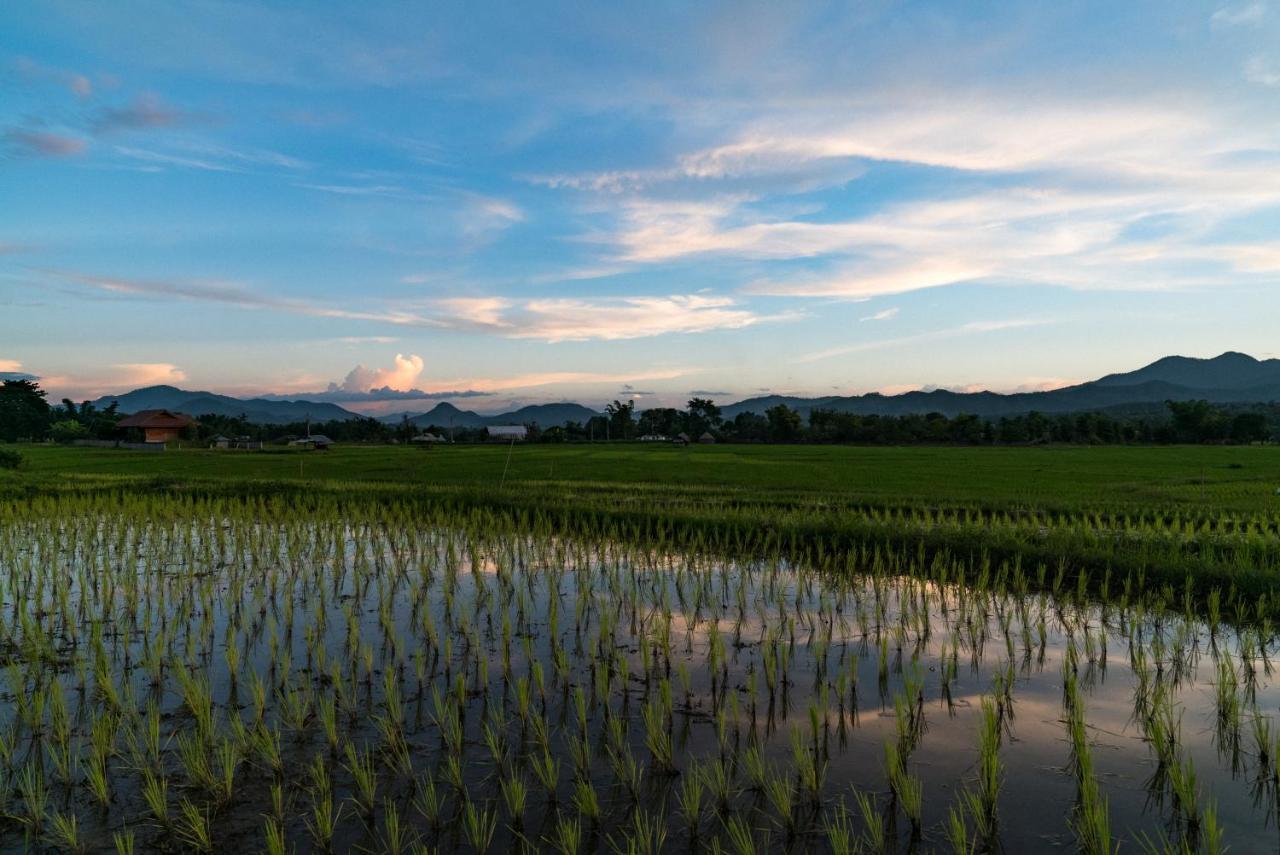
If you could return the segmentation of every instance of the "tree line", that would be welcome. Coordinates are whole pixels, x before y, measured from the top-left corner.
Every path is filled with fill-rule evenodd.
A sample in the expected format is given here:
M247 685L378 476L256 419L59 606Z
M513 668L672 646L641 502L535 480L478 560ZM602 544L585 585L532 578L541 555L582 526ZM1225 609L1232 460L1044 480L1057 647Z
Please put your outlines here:
M530 442L573 442L685 436L695 441L706 434L721 442L782 443L1016 445L1049 443L1094 444L1250 443L1274 441L1280 433L1280 403L1217 405L1202 401L1168 401L1162 410L1133 414L1094 412L1049 415L1034 412L996 418L935 413L892 416L854 414L816 408L806 415L781 403L762 413L742 412L728 419L711 399L693 397L684 408L651 408L636 413L635 401L612 401L602 414L586 421L552 426L526 425ZM124 416L114 403L106 408L64 399L60 405L50 405L45 391L32 380L0 381L0 442L126 438L117 424ZM219 435L265 442L284 441L311 433L322 434L337 442L403 442L428 431L461 443L488 439L483 427L416 426L407 419L392 425L367 417L311 423L303 422L269 425L249 422L246 418L204 413L189 430L188 439L198 443Z

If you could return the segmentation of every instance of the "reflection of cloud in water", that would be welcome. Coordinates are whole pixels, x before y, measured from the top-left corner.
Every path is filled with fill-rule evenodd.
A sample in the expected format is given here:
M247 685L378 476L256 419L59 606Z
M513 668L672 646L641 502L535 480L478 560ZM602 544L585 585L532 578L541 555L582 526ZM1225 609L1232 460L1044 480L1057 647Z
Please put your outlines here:
M980 703L1011 658L1000 614L1007 620L1015 676L1013 721L999 753L1005 776L999 804L1002 843L1007 852L1036 851L1051 845L1074 846L1068 823L1077 785L1068 768L1070 749L1063 707L1062 673L1070 637L1074 640L1093 760L1118 836L1161 829L1169 812L1148 803L1147 782L1155 766L1134 713L1135 676L1130 665L1130 636L1147 651L1155 674L1153 635L1158 625L1147 617L1135 629L1122 624L1115 613L1034 596L1025 602L906 579L821 576L784 566L726 563L617 548L605 556L562 541L511 543L501 550L482 546L474 561L464 542L427 537L421 562L440 567L451 546L456 559L454 611L514 615L517 600L475 596L481 582L492 596L509 580L530 611L532 658L550 672L549 603L557 595L558 629L566 649L575 650L575 622L583 615L583 653L573 652L572 682L587 686L602 614L618 616L613 642L629 664L633 731L642 735L637 699L643 690L641 639L632 635L632 613L651 653L670 608L671 677L682 758L715 756L718 750L708 662L713 627L723 643L729 695L737 700L736 724L744 734L751 726L754 699L756 735L763 736L766 759L780 769L793 762L789 731L798 729L809 744L809 708L826 690L827 708L819 711L830 794L847 793L850 785L884 794L883 745L897 736L892 696L901 690L913 650L922 665L926 731L907 765L924 783L925 824L934 838L961 789L976 787ZM1199 654L1172 693L1183 719L1182 743L1196 770L1204 798L1215 800L1233 852L1273 851L1278 837L1250 796L1251 757L1246 753L1245 770L1235 777L1214 744L1216 660L1206 628L1193 623L1179 642L1182 618L1164 615L1160 630L1171 647L1195 640ZM773 731L766 733L768 697L763 670L771 638L781 646L788 666L787 708L776 692ZM1280 709L1280 689L1260 669L1257 708L1267 713ZM442 633L444 574L437 569L427 597ZM957 667L949 709L942 695L943 657L955 651ZM393 620L407 637L416 637L405 590ZM846 688L843 718L837 693L841 679L856 678L858 707L855 717ZM483 643L491 684L501 680L497 643ZM346 636L341 621L330 621L325 640L337 656ZM378 639L377 610L361 617L366 640ZM883 699L880 690L879 643L887 640L888 660ZM1241 644L1234 634L1222 633L1218 644L1238 659ZM517 642L513 668L518 678L532 666ZM693 698L686 709L679 674L687 668ZM816 657L825 648L828 663L820 674ZM1162 656L1166 681L1172 672L1168 650ZM637 734L636 756L648 757ZM755 673L755 695L746 690Z

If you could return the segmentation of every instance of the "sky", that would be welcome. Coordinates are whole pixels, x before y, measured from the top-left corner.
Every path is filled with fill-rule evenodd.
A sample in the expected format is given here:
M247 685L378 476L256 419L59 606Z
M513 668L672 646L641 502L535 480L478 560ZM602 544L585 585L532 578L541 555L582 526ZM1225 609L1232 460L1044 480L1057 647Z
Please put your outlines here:
M593 3L485 4L49 0L0 8L0 376L37 376L54 397L86 398L159 383L215 392L329 400L368 412L421 411L444 399L484 412L543 401L635 399L640 409L709 396L723 403L766 393L824 395L934 388L1022 391L1063 386L1173 355L1280 354L1280 0L1127 2Z

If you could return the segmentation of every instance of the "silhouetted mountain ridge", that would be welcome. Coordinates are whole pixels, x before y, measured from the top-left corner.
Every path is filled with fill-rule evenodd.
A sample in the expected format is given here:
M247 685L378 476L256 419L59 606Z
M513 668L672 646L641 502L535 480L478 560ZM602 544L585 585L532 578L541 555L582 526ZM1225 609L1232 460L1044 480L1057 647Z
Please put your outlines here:
M784 404L805 413L817 408L864 415L905 415L938 412L948 416L963 414L993 417L1031 412L1060 413L1099 410L1122 406L1163 402L1167 400L1206 400L1216 403L1248 403L1280 400L1280 359L1260 360L1242 353L1228 352L1208 360L1171 355L1135 371L1108 375L1097 380L1049 391L1005 394L993 392L916 391L890 396L872 392L864 395L811 398L774 395L744 400L722 408L728 419L745 410L763 413L768 407Z
M413 424L423 428L431 426L472 428L489 426L534 423L547 427L572 422L584 422L600 413L580 404L567 402L526 406L513 411L491 415L484 415L468 410L463 410L443 401L424 414L403 413L382 417L382 422L399 423L406 414Z
M877 393L849 396L806 397L773 395L750 398L721 407L726 419L748 410L761 414L780 403L805 413L818 408L865 415L960 414L994 417L1037 411L1045 413L1082 412L1137 405L1160 404L1167 400L1206 400L1218 404L1280 401L1280 359L1259 360L1244 353L1228 352L1209 359L1175 356L1165 357L1134 371L1110 374L1096 380L1049 391L1005 394L987 391L959 392L942 389L887 395ZM121 412L130 413L145 409L169 409L195 415L210 413L233 417L242 415L254 423L279 423L359 418L357 414L331 403L302 400L246 399L161 385L100 398L92 403L102 408L117 400ZM379 420L395 424L407 416L417 427L466 428L535 422L545 427L588 420L600 412L574 402L532 405L499 414L481 414L443 401L424 413L407 412L381 416Z
M358 418L358 415L331 403L301 400L291 401L258 398L242 399L205 391L192 391L166 385L159 385L143 388L119 395L107 395L92 402L98 407L103 408L117 401L120 412L133 413L143 410L166 409L195 416L209 414L235 418L243 415L249 422L265 424L302 422L308 419L317 422Z

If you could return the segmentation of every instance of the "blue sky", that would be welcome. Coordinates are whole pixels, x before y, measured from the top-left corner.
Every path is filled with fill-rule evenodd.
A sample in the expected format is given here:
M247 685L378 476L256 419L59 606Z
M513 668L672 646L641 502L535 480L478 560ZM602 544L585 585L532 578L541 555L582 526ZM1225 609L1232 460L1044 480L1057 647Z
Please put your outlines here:
M0 28L0 373L38 375L55 396L87 397L159 382L223 392L321 396L370 411L428 408L434 398L461 399L480 411L564 398L595 405L631 394L642 408L709 392L726 401L761 393L825 394L922 388L1040 389L1136 367L1167 353L1280 355L1280 2L1117 3L507 4L52 2L6 5Z

